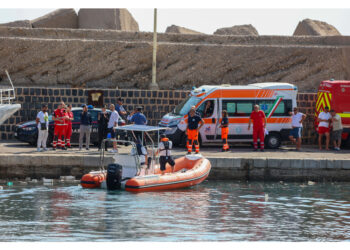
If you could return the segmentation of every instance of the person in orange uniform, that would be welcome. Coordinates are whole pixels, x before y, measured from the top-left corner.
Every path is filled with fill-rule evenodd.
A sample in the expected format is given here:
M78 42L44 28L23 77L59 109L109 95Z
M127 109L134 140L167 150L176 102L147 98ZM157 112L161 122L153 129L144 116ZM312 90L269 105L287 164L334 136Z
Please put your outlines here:
M71 148L71 144L70 141L72 133L72 122L74 118L73 112L71 111L72 107L72 106L70 103L67 107L65 115L65 119L66 123L67 123L65 136L66 136L66 147Z
M220 128L221 126L221 137L223 141L224 144L223 145L222 152L229 151L229 146L227 141L228 137L229 129L229 124L228 115L226 110L223 110L222 113L222 118Z
M196 114L195 110L193 109L192 108L189 112L189 116L188 117L186 133L187 135L187 146L188 154L191 154L192 150L193 144L195 145L195 153L199 153L199 148L198 133L200 129L204 124L204 122L200 116ZM198 126L200 122L200 126L198 128Z
M264 151L264 142L265 130L267 122L265 114L260 108L259 105L255 105L254 108L253 112L251 113L248 126L248 130L250 130L251 124L252 119L253 121L253 137L254 151L258 151L258 146L257 141L259 137L260 141L260 147L261 151Z
M62 144L62 137L65 131L64 130L64 117L63 108L65 107L64 102L61 102L58 106L58 108L54 111L53 115L54 125L54 133L53 146L53 150L56 150L56 146L58 146L60 148Z

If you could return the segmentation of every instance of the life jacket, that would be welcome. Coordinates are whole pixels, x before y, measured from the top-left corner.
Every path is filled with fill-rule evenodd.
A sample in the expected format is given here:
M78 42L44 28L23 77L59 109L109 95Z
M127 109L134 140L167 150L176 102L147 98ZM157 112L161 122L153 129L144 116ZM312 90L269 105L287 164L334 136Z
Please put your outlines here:
M166 156L168 156L169 144L169 139L167 138L162 138L161 141L163 143L164 147L165 148L160 150L162 151L166 150Z

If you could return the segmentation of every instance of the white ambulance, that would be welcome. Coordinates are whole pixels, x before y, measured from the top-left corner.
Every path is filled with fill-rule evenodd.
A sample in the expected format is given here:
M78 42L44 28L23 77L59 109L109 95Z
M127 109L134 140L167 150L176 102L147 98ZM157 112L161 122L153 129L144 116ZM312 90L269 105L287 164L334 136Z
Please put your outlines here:
M186 121L189 111L192 106L196 106L198 112L204 120L205 124L199 132L199 140L201 144L214 143L221 142L221 129L219 128L222 116L222 110L227 110L229 119L229 131L228 142L252 142L252 129L248 131L248 121L254 105L258 104L265 113L267 118L267 129L269 133L265 138L265 145L269 148L278 148L283 140L288 140L289 133L291 128L291 119L289 112L296 106L297 86L287 83L280 83L268 82L266 83L257 83L244 86L240 85L206 85L193 89L188 97L181 103L170 113L166 114L161 120L159 125L171 128L166 132L168 137L172 140L175 145L183 145L186 141L185 129L187 125Z

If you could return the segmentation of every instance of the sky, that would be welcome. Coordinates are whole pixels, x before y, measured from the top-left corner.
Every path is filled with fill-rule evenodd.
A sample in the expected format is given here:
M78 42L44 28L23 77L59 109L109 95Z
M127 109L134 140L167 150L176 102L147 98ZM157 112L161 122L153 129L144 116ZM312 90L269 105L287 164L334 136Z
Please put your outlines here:
M251 24L255 27L260 35L292 35L299 21L308 18L323 21L335 26L342 35L350 35L350 8L328 9L271 9L236 9L232 8L220 9L196 9L192 8L190 9L158 8L158 32L165 32L167 27L174 24L208 34L212 34L217 28L228 27L236 25ZM4 23L19 20L30 19L35 19L56 9L44 9L34 8L20 9L0 8L0 23ZM139 25L140 31L153 31L153 9L129 8L129 10ZM74 8L78 12L79 8Z

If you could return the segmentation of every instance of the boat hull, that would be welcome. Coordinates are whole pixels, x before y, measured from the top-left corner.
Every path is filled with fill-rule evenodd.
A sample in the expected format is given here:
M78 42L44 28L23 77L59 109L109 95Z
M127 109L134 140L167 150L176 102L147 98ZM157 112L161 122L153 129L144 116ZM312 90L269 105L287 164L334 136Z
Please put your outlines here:
M2 124L9 118L17 111L21 108L21 105L19 104L0 104L0 125Z
M167 190L178 189L189 187L199 184L207 178L211 169L210 161L200 155L198 156L186 156L175 160L174 173L171 166L167 164L165 172L161 172L158 164L154 170L154 175L137 176L122 182L121 189L131 192L147 192ZM106 171L98 171L92 172L83 176L81 180L81 184L83 188L106 188Z

